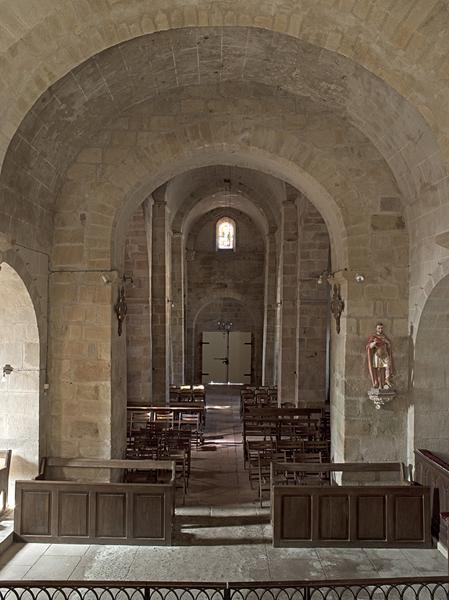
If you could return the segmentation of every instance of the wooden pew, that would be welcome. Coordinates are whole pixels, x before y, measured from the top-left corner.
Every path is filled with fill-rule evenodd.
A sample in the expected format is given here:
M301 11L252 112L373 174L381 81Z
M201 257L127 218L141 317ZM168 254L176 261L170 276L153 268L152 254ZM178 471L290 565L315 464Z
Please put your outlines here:
M277 547L355 547L428 548L432 547L430 532L430 488L405 481L405 469L401 463L338 463L332 464L272 463L272 511L273 545ZM278 478L283 472L309 474L331 474L335 472L354 475L359 473L363 481L339 486L323 480L320 484L282 484ZM397 474L398 482L380 482L380 474L385 472ZM368 474L378 474L379 482L366 481Z
M16 507L14 517L14 531L17 537L28 542L134 544L171 545L173 528L175 489L175 466L174 461L78 459L48 458L42 461L39 477L30 481L16 481ZM147 484L113 483L83 480L68 481L47 479L50 469L105 470L118 469L124 472L131 469L155 471L165 482Z
M422 485L430 486L431 492L432 526L432 537L438 542L448 549L449 530L448 526L449 500L449 464L437 455L426 449L419 449L414 451L415 457L415 464L414 477L416 481Z

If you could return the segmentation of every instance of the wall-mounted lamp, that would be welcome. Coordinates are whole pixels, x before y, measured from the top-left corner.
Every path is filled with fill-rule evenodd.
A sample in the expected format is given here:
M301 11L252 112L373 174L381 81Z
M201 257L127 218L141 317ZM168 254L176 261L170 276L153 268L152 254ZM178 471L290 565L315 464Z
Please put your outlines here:
M116 281L118 278L118 271L115 269L110 269L112 270L101 272L100 273L100 277L102 281L105 285L109 285Z
M233 324L232 321L226 321L219 319L221 320L217 321L217 327L219 331L228 332L232 329Z
M122 278L123 282L125 285L130 284L130 287L135 287L134 283L133 274L132 272L125 272Z
M328 271L322 271L324 272L320 273L317 279L317 283L318 285L322 285L326 280L327 282L329 278L329 274Z
M344 272L349 272L349 269L345 268L338 270L334 272L330 272L327 270L325 270L318 275L317 280L317 285L321 285L326 282L332 285L334 281L336 274ZM354 275L354 281L359 284L365 282L365 277L362 273L356 272Z
M3 383L6 382L8 376L10 376L14 369L10 364L6 364L3 366L1 382Z

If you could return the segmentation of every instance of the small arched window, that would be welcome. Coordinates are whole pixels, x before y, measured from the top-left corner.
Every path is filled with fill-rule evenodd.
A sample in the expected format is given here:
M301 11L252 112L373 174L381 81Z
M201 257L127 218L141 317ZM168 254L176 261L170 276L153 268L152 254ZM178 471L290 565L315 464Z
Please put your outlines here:
M223 217L217 222L216 227L216 246L217 250L234 250L236 238L235 233L236 232L235 223L231 218L227 217Z

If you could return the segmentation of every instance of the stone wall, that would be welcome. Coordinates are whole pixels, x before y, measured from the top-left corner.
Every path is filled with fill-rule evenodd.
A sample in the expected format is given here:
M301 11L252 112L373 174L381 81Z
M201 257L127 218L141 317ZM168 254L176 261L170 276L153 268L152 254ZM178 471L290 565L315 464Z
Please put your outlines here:
M339 116L322 109L314 111L314 106L303 107L287 94L279 94L276 101L279 110L275 118L270 117L272 104L265 88L257 84L243 87L239 84L209 85L201 102L193 102L199 90L196 86L178 90L168 97L152 100L137 106L106 127L78 157L68 172L62 188L56 219L54 258L56 268L72 270L121 268L118 258L125 252L121 242L129 217L143 200L170 178L204 166L238 164L273 175L302 191L321 213L330 233L333 269L361 270L369 276L363 289L346 286L344 290L346 305L342 327L337 354L339 361L333 371L335 398L333 410L339 428L338 443L341 457L377 456L379 448L372 445L372 423L376 422L376 435L387 443L379 447L384 456L395 459L402 453L406 407L397 403L397 418L391 420L365 412L367 378L360 361L366 338L378 318L387 318L384 286L392 285L398 294L404 294L403 280L407 278L407 265L402 260L389 272L378 256L375 241L390 235L395 249L407 247L407 230L372 228L372 216L385 212L381 199L398 196L399 192L387 164L364 136ZM64 274L57 275L75 284L66 297L56 294L52 300L52 313L59 317L78 295L85 279L100 280L92 274ZM116 352L110 337L100 337L109 347L113 373L124 357ZM396 322L402 326L408 315L405 309L386 323L388 333ZM52 428L51 435L59 444L66 443L62 426ZM110 307L115 298L115 291L101 309L111 324ZM57 402L71 404L68 386L57 395ZM59 368L53 372L56 387L68 382ZM247 108L256 95L258 104L257 113ZM61 358L50 349L52 369ZM70 319L61 333L68 338L72 329ZM78 357L72 355L67 369L72 369ZM206 108L216 106L221 105L220 113ZM64 428L70 420L69 414L64 420ZM92 441L97 444L96 432Z
M145 219L143 206L140 205L130 220L126 237L125 258L125 273L131 275L134 283L126 285L126 294L128 309L126 325L127 389L127 398L128 404L145 405L150 402L152 390L151 331L150 306L150 277Z
M51 317L49 330L50 348L48 407L46 418L49 422L47 451L49 455L67 457L96 457L107 458L116 455L113 447L122 448L125 440L126 420L117 418L126 406L126 375L122 377L126 366L126 355L120 342L126 338L122 335L119 339L113 307L118 297L118 281L106 285L101 278L101 272L66 272L62 270L52 273L50 288ZM117 410L116 403L120 404L122 410ZM123 380L125 387L122 391Z
M200 334L200 326L208 324L207 312L203 313L206 321L199 317L203 308L211 303L225 312L215 314L213 329L215 331L217 321L226 315L235 323L233 330L238 326L243 331L259 332L255 338L254 357L254 381L260 383L261 377L263 317L264 301L264 240L252 221L245 214L233 209L217 209L206 214L194 225L188 239L188 245L191 259L187 263L186 275L187 285L187 300L186 321L188 325L186 366L196 370L186 370L189 377L199 378L198 363L194 350ZM224 216L230 216L236 223L236 250L216 250L215 228L216 222ZM232 299L240 301L229 304L222 303L223 299Z
M317 285L317 276L329 268L329 256L330 248L327 227L318 211L306 200L302 198L302 206L299 207L301 216L299 238L299 325L298 329L299 343L298 370L298 404L317 404L329 401L326 396L327 384L327 340L329 320L329 289L326 282L322 285Z

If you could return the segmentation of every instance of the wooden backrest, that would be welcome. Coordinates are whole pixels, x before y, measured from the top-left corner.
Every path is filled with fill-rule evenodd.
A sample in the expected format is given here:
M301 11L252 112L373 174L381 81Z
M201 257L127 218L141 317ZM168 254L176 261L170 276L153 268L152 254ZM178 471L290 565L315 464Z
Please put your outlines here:
M273 462L271 467L273 478L279 472L289 472L293 473L303 471L309 473L330 473L334 472L351 473L377 473L387 472L399 474L398 475L401 482L406 481L406 471L404 463L398 462L368 463L315 463Z
M39 474L37 479L45 479L48 468L54 467L63 468L119 469L165 471L171 471L171 482L175 481L176 468L174 461L168 460L136 459L111 459L79 458L70 458L46 457L41 460Z
M320 417L324 412L324 407L281 407L281 408L268 405L265 407L259 407L249 406L245 409L244 418L246 420L256 419L267 420L273 419L274 420L304 417L310 417L313 415Z

